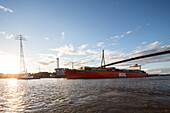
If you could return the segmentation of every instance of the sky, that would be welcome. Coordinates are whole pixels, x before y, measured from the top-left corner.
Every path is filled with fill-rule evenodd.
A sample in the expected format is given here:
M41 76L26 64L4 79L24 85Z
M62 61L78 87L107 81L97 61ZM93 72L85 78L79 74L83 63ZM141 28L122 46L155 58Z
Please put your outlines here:
M101 53L104 48L105 52L105 58L106 64L125 59L142 55L168 50L170 50L170 31L169 33L170 25L170 0L0 0L0 73L19 73L20 42L16 39L18 35L22 35L27 39L23 43L23 47L26 67L28 72L33 73L41 71L54 72L57 66L56 62L56 58L60 58L60 68L72 68L72 61L73 63L73 68L77 68L81 66L100 66L102 57ZM152 74L156 73L165 74L170 74L170 54L157 56L115 65L116 68L127 69L134 64L138 64L142 65L142 69L148 73Z

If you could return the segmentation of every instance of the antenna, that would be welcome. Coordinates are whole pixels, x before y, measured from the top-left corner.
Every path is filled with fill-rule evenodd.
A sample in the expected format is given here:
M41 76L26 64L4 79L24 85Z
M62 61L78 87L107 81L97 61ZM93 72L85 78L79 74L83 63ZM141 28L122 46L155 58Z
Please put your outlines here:
M27 74L27 71L25 65L24 56L23 47L22 40L26 41L26 38L21 35L18 36L14 39L19 40L20 40L20 74Z

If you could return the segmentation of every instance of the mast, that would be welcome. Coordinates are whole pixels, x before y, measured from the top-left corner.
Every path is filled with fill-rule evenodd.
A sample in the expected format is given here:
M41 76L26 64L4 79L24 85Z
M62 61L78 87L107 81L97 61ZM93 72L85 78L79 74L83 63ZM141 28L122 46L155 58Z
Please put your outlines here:
M104 54L104 50L102 50L102 58L101 63L101 67L104 67L105 65L105 61ZM104 65L103 66L103 64L104 64Z

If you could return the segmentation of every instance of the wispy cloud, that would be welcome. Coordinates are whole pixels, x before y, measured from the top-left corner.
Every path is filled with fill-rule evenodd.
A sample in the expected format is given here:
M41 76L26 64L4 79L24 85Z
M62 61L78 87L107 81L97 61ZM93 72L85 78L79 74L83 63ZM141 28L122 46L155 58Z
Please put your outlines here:
M88 49L86 52L90 54L96 54L97 52L93 50Z
M39 58L39 61L36 63L43 65L49 65L55 62L56 56L57 55L51 54L38 54Z
M116 35L110 38L112 40L124 38L125 36L132 33L132 30L130 30L126 32L121 33L123 34L117 35Z
M5 6L0 5L0 9L4 10L5 12L10 11L8 12L13 13L13 10L12 10L8 8L3 7Z
M0 51L0 55L6 55L10 56L13 55L2 51Z
M5 36L6 39L10 39L14 37L13 34L8 34L4 31L0 31L1 36L2 35L6 35Z
M53 51L59 52L58 55L59 57L63 55L63 54L67 54L72 55L76 52L74 52L74 47L71 43L70 45L66 45L62 47L58 48L50 49Z
M147 23L146 26L150 26L150 23Z
M6 33L4 31L0 31L0 34L5 35Z
M136 27L134 31L139 31L137 30L141 29L141 26L137 26L139 27Z
M139 26L134 29L130 30L126 32L124 32L118 35L115 35L109 38L112 39L110 40L117 41L122 38L132 33L133 32L137 31L143 27ZM150 26L150 23L147 23L146 26Z
M49 40L48 36L47 38L46 36L45 40Z
M43 62L38 62L39 64L44 65L49 65L55 62L56 61L51 61L47 62L45 61Z
M126 34L128 34L132 33L132 31L127 31Z
M87 65L88 63L92 63L96 61L97 60L83 60L85 61L80 61L66 62L62 65L65 66L71 66L73 64L75 66L81 66L85 64Z
M110 55L116 54L121 52L117 51L113 51L105 50L105 55L106 57L110 57Z
M104 42L98 42L96 45L96 46L101 47L103 47Z
M111 46L118 45L116 44L118 43L113 43L108 46Z
M82 50L86 48L88 45L89 44L84 44L79 47L77 48L81 50Z
M160 66L158 67L152 67L148 68L150 67L144 68L144 70L151 74L165 74L170 73L170 66Z
M138 56L145 55L149 54L163 51L168 50L170 50L170 45L162 46L161 47L162 42L160 42L156 41L152 43L145 46L145 47L138 49L135 50L131 53L122 55L116 56L113 57L108 59L108 60L110 63L114 61L118 61L129 58ZM170 55L168 54L164 55L158 56L142 59L133 61L125 63L119 64L117 65L121 66L125 66L134 65L132 64L136 63L144 65L150 63L165 62L166 62L170 61Z
M141 44L146 44L148 42L141 42Z
M162 44L164 43L156 41L155 42L150 44L146 46L149 50L150 49L157 47Z
M123 38L125 36L123 35L116 35L110 38L112 39L116 39Z
M9 34L11 35L6 35L6 39L10 39L14 37L13 34Z
M65 32L62 32L61 40L62 39L66 38L65 37Z
M82 47L83 48L87 47L87 45L84 45L80 46L76 51L75 49L73 45L74 44L68 44L70 45L66 45L62 47L58 48L50 49L50 50L58 52L58 55L56 56L60 57L65 54L70 55L86 55L86 51L82 51Z

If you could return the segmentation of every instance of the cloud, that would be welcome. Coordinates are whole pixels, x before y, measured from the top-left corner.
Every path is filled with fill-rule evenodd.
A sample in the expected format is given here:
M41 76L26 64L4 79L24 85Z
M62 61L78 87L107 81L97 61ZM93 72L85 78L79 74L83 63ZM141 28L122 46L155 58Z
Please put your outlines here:
M161 42L156 41L154 42L150 44L149 44L142 49L141 48L133 51L132 53L126 54L121 55L112 57L107 60L110 62L110 63L114 61L118 61L134 57L145 55L149 54L163 51L170 50L170 45L162 46L161 47L159 46L163 43ZM169 62L170 60L170 56L169 54L165 54L165 55L156 56L142 59L132 61L124 63L117 64L120 66L127 66L136 64L136 63L144 65L146 64L153 63L165 62Z
M147 45L142 49L138 49L133 51L135 52L129 55L131 55L136 56L150 54L156 52L158 52L168 50L170 49L170 45L162 46L160 48L160 45L164 43L156 41L152 43Z
M111 39L118 38L120 38L120 36L118 35L111 37Z
M141 29L141 26L139 26L135 28L135 31L139 31L137 30Z
M48 36L47 38L46 36L45 40L49 40Z
M125 36L123 35L117 35L110 38L112 39L116 39L123 38Z
M39 64L44 65L49 65L55 62L56 61L48 61L50 62L43 61L45 62L41 61L43 62L38 62Z
M96 45L99 47L103 46L104 42L98 42Z
M0 55L4 55L11 56L13 55L2 51L0 51Z
M37 54L42 58L46 57L51 58L55 58L57 56L53 54Z
M155 42L148 45L145 47L148 47L148 49L151 49L156 47L162 44L162 42L155 41Z
M110 37L111 40L116 41L117 41L122 38L129 34L131 34L133 32L137 31L142 28L141 26L137 26L135 29L131 30L130 30L126 32L121 33L121 34ZM150 23L145 24L148 26L150 26Z
M126 34L129 34L133 31L127 31Z
M152 68L147 67L142 70L145 70L147 73L152 74L165 74L169 73L170 75L170 66L161 66L157 67L150 67Z
M0 9L4 10L5 12L8 11L11 13L13 13L13 10L9 9L10 8L5 8L5 7L0 5Z
M7 39L10 39L14 37L13 34L7 34L6 32L2 31L0 31L0 34L5 35L6 40Z
M11 33L10 35L6 35L6 39L10 39L14 37Z
M86 52L90 54L96 54L97 52L93 50L88 49Z
M110 45L116 45L118 43L113 43Z
M141 42L141 44L146 44L148 42Z
M63 31L62 34L61 39L64 39L65 35L65 33Z
M114 54L121 53L118 51L113 51L105 50L104 52L105 56L109 56Z
M86 48L88 45L86 44L84 44L79 47L77 48L81 50Z
M150 23L147 23L146 26L150 26Z
M86 44L84 44L76 48L72 45L74 44L68 44L70 45L65 45L61 47L52 49L49 50L56 51L57 53L56 58L58 57L62 59L63 59L63 57L69 58L70 59L61 60L63 61L59 60L63 63L60 65L65 66L71 66L72 64L72 62L74 62L74 66L80 66L84 64L88 64L94 62L94 60L99 60L96 58L98 58L101 56L96 54L100 54L100 53L94 50L88 49L87 50L85 49L89 46ZM74 55L84 55L80 57ZM68 56L68 55L72 55L73 56ZM46 65L46 62L45 63Z
M49 65L55 62L56 56L57 55L51 54L38 54L39 58L39 61L36 63L43 65Z
M81 50L82 49L78 49L77 52L74 48L73 44L68 44L70 45L66 45L62 47L58 48L50 49L50 50L58 52L58 55L56 56L60 57L65 54L70 55L86 55L86 52Z
M62 65L65 66L71 66L73 63L73 66L81 66L85 64L86 64L86 66L90 63L92 63L96 61L97 60L83 60L85 61L80 61L66 62Z
M113 44L109 44L109 46L113 46L118 44L116 43L111 43Z
M70 45L66 45L63 47L51 49L53 51L59 52L58 55L58 57L62 56L64 54L68 54L73 55L74 53L74 47L71 43Z
M131 33L132 33L132 31L128 31L126 32L121 33L123 34L117 35L116 35L110 38L110 39L115 40L116 39L120 39Z
M6 33L4 31L0 31L0 34L5 35Z

